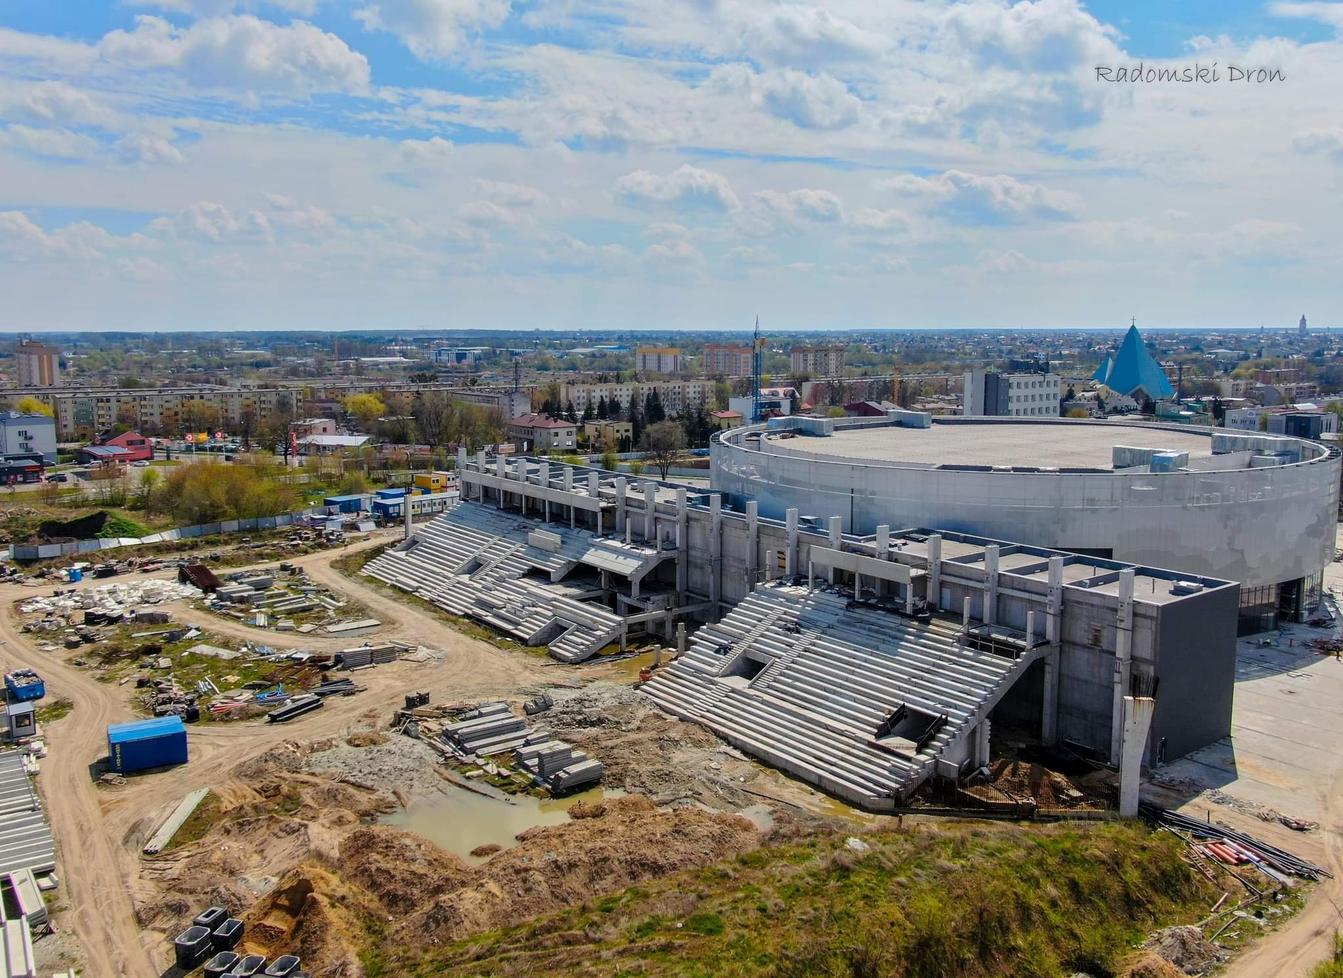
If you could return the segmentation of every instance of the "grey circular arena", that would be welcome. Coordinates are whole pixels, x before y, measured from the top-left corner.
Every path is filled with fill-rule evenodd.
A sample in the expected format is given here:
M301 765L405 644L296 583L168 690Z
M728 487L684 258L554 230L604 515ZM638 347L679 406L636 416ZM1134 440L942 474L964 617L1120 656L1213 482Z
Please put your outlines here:
M954 530L1241 582L1241 630L1253 631L1305 616L1319 601L1323 568L1334 556L1340 473L1339 449L1302 439L1179 425L1055 419L934 418L914 412L892 411L887 419L775 418L766 425L735 428L716 435L711 450L713 488L739 501L756 499L761 516L782 519L791 507L804 519L840 516L847 532L870 533L879 525Z

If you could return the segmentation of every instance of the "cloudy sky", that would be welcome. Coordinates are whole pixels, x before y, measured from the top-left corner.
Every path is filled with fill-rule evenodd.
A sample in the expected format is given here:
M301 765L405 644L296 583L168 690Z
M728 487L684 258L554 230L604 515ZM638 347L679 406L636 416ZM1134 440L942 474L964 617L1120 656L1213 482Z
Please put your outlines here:
M799 0L0 0L0 330L119 328L748 328L757 312L767 328L1015 326L1210 325L1343 324L1343 2L1087 0ZM1095 67L1217 65L1218 82L1113 84L1097 81ZM1282 81L1231 82L1229 67L1279 69Z

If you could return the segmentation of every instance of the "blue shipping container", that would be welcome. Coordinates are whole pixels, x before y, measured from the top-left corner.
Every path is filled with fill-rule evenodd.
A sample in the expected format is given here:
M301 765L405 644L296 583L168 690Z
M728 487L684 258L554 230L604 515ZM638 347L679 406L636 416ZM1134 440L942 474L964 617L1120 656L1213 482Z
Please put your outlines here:
M406 489L403 487L395 487L393 488L387 488L376 490L376 496L380 499L398 499L406 495Z
M188 758L186 729L180 717L169 716L160 718L109 725L107 732L109 764L112 770L119 773L127 773L187 762Z

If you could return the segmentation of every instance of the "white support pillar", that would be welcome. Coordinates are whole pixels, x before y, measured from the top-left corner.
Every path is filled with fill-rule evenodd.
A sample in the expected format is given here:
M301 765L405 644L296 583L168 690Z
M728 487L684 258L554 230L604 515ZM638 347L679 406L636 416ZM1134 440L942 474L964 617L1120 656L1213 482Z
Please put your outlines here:
M999 559L1000 549L997 544L986 546L984 554L985 586L983 597L983 613L982 617L985 624L991 625L996 624L996 618L999 570Z
M1044 661L1041 731L1041 740L1045 745L1057 744L1058 736L1057 724L1060 663L1060 638L1064 558L1060 555L1049 558L1047 583L1048 587L1045 621L1045 637L1048 647Z
M975 737L974 748L975 754L973 763L976 769L987 765L991 757L991 745L990 741L991 729L991 721L986 717L980 721L975 730Z
M650 480L644 480L642 488L644 511L644 538L646 543L655 544L656 538L656 484Z
M676 576L677 601L678 605L684 602L688 584L688 566L689 556L688 533L688 496L686 488L678 488L676 492L676 515L677 537Z
M587 490L589 498L595 503L594 515L595 519L595 531L599 537L605 535L600 501L599 476L597 472L589 472L587 476Z
M884 560L888 559L890 547L890 528L888 524L880 524L876 527L875 536L875 556L879 559Z
M496 456L496 475L500 483L498 490L498 496L497 505L500 510L504 509L506 504L506 494L504 486L507 477L505 456Z
M1033 609L1027 611L1026 622L1026 647L1029 651L1034 641L1035 633L1035 619L1036 613Z
M404 521L404 540L409 541L413 534L412 496L409 487L403 497Z
M778 552L772 548L766 551L766 560L764 578L766 582L773 581L777 569L778 561Z
M799 514L797 508L788 508L785 515L787 539L785 555L785 576L791 577L797 575L798 543L798 518Z
M971 620L972 600L971 596L966 596L963 601L962 627L964 632L968 633L970 620Z
M758 515L758 504L756 500L748 500L746 504L747 546L746 561L747 573L750 589L754 589L758 573L758 550L759 538Z
M543 521L548 523L550 520L550 514L549 499L545 490L548 490L550 483L550 463L547 461L542 461L539 467L539 480L542 493Z
M678 622L676 630L677 640L677 647L678 657L685 654L686 648L686 625L683 620L682 622Z
M565 465L563 471L563 487L567 494L573 491L574 479L574 471L573 467L569 465Z
M1122 702L1123 729L1120 765L1119 810L1120 817L1136 817L1138 813L1142 760L1145 753L1148 734L1154 711L1155 701L1149 697L1135 697L1125 695Z
M616 510L616 522L615 529L618 534L623 534L628 543L626 503L627 479L623 476L618 476L615 480Z
M930 534L926 542L927 558L927 599L929 607L936 609L941 607L941 550L942 538L940 534Z
M716 622L719 618L719 607L722 589L722 527L721 496L716 493L710 495L710 524L709 537L710 559L710 586L711 620Z
M813 562L809 557L807 565L807 590L809 594L813 591L813 585L814 569Z
M837 550L842 549L842 529L843 521L841 516L831 516L828 521L828 543L831 548ZM834 586L836 570L832 565L828 570L827 580L830 585Z
M1117 766L1121 763L1121 752L1123 737L1123 700L1128 695L1131 672L1133 605L1135 571L1130 568L1120 571L1118 586L1118 604L1116 612L1116 633L1112 704L1112 724L1111 763Z

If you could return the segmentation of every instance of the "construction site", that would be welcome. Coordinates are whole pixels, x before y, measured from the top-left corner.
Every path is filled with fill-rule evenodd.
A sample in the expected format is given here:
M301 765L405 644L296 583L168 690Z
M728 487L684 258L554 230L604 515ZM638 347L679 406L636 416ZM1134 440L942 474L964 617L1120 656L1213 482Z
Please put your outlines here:
M881 524L864 534L789 507L776 519L712 489L517 456L458 456L461 498L418 514L412 498L398 525L355 547L217 573L196 563L115 581L0 583L2 661L42 676L53 711L18 738L22 782L32 873L54 889L51 934L29 920L31 974L179 974L255 965L293 975L675 973L687 959L741 974L826 973L819 944L845 932L814 903L816 894L879 885L880 919L901 920L873 973L985 976L1024 967L1017 924L951 963L912 967L926 939L961 948L978 927L971 880L992 888L985 866L1002 865L1020 912L1073 920L1032 970L1041 974L1196 975L1235 962L1268 929L1290 930L1312 887L1333 891L1336 866L1323 841L1330 812L1246 790L1222 775L1229 736L1245 744L1240 688L1261 674L1238 635L1236 582L940 528ZM1331 615L1291 669L1311 676L1343 641ZM925 884L937 915L905 917ZM1037 872L1064 886L1016 890ZM888 893L885 880L913 876L910 893ZM1114 888L1121 879L1150 880L1125 896Z

